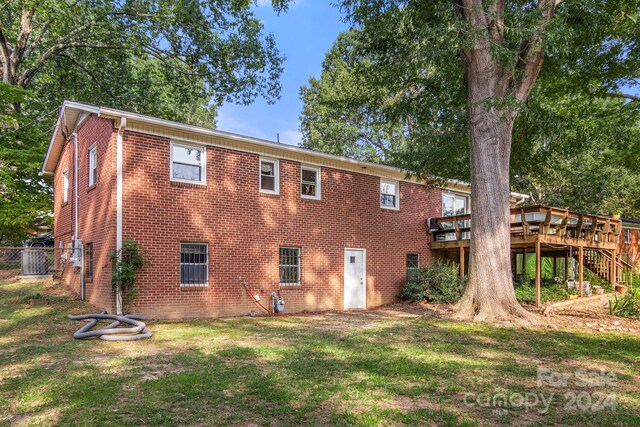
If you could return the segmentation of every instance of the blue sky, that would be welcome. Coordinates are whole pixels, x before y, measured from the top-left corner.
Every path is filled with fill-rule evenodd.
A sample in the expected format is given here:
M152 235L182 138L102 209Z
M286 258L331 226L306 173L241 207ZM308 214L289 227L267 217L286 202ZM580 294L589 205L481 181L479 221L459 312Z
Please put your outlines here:
M287 58L284 64L284 71L281 77L282 90L281 99L271 106L260 98L248 106L240 106L226 103L218 112L217 127L222 130L276 141L276 134L280 133L280 142L296 145L300 142L299 117L302 107L299 95L299 88L307 83L310 76L319 77L325 54L330 48L340 32L347 29L347 24L342 22L339 10L331 5L331 0L298 0L290 6L288 11L279 15L273 12L268 0L258 0L258 5L255 9L257 17L263 21L266 33L274 33L280 52Z

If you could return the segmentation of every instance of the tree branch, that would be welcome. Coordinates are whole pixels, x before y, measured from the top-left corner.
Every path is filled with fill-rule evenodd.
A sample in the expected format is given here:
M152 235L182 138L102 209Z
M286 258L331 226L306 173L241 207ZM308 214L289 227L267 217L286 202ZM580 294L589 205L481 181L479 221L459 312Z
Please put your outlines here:
M626 99L630 101L640 102L640 96L636 95L622 93L602 92L592 92L591 94L595 96L611 97L614 98Z
M542 35L546 26L553 16L557 0L538 0L538 8L542 15L538 28L531 37L530 39L523 39L521 46L523 55L517 60L522 62L522 73L518 78L515 84L515 96L521 102L525 102L534 86L543 64L544 58Z
M83 71L97 84L100 89L108 95L115 101L117 101L117 99L109 89L102 84L92 71L88 69L85 65L81 63L70 55L67 55L66 53L62 53L58 56L66 58L79 67Z
M26 87L38 70L52 57L62 51L72 48L78 48L111 49L118 49L122 46L114 45L106 45L94 44L83 41L76 41L66 44L60 44L52 46L44 53L40 57L36 65L24 71L23 72L18 80L17 84L23 87Z
M10 83L6 80L9 74L9 68L10 48L5 37L1 26L0 29L0 64L2 64L3 81L6 83Z
M28 10L26 6L23 7L19 30L16 41L16 45L11 55L11 65L15 71L18 69L18 65L21 61L26 48L27 42L32 30L31 19L34 11Z

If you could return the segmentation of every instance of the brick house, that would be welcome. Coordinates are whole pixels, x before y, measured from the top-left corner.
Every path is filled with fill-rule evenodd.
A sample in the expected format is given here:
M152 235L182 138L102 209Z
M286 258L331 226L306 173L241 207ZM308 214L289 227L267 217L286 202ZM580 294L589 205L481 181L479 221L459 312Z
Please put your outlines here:
M67 101L62 106L41 172L54 178L55 245L64 249L62 282L96 306L114 312L115 299L110 286L111 270L110 254L122 245L123 239L135 239L150 262L139 274L139 292L134 312L158 318L215 317L245 315L256 308L239 278L269 307L272 292L280 292L288 312L377 307L394 301L409 273L432 258L426 224L429 218L469 212L469 185L452 181L440 186L410 179L399 169L316 152L302 148L97 106ZM514 192L513 203L523 198Z

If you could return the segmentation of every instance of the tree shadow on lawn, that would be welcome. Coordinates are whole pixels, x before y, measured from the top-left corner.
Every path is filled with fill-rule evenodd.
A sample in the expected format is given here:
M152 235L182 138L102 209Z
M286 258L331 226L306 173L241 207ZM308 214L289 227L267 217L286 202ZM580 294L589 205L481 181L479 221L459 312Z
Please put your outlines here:
M9 414L0 423L10 424L18 419L49 424L174 425L197 424L303 424L372 425L398 423L409 425L438 424L446 425L469 424L591 423L627 425L639 422L640 398L637 382L640 341L637 336L503 328L424 317L376 324L366 328L327 328L327 317L271 318L151 323L155 336L149 341L126 343L74 341L70 334L82 324L63 318L69 310L91 307L78 302L69 301L35 309L26 316L11 312L8 320L15 323L4 330L12 339L0 343L0 413ZM618 394L617 409L594 413L565 410L563 400L556 401L545 415L512 408L495 413L495 407L468 406L464 402L465 393L492 393L559 392L550 386L536 387L536 369L540 366L561 372L601 365L616 373L620 379L615 390L603 390ZM43 324L47 326L25 336L18 332ZM11 373L4 368L16 366Z

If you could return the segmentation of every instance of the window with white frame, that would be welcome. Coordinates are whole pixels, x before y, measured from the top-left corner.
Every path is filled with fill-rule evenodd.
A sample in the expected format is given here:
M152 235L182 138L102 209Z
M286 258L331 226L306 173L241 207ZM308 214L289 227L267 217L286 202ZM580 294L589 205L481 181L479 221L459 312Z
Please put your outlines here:
M319 167L303 166L301 168L301 195L303 198L316 199L321 199L321 172Z
M393 209L399 209L399 182L390 180L380 179L380 205L382 208Z
M260 175L259 180L260 188L260 192L274 194L279 194L279 161L274 159L268 159L262 158L260 161Z
M171 180L175 181L206 184L206 147L185 145L176 143L171 143Z
M95 144L89 149L88 153L89 157L88 161L89 165L89 180L88 185L91 186L95 185L97 181L97 148Z
M630 244L630 229L626 228L628 229L624 229L624 243L626 244Z
M294 247L279 247L279 280L281 285L292 285L300 283L300 248Z
M67 203L68 202L69 188L69 182L68 171L66 170L62 172L63 180L63 203Z
M451 193L442 193L442 216L444 217L462 215L467 214L469 211L468 197L463 195ZM441 223L441 226L447 229L451 229L452 232L440 236L439 239L450 240L456 240L457 237L453 231L455 227L453 221L449 222L445 222ZM469 220L464 220L462 221L458 221L458 228L467 228L471 225ZM461 236L463 240L468 240L470 237L470 233L466 230Z
M412 280L416 278L419 272L420 266L420 254L416 253L410 253L406 255L406 270L407 280Z
M180 248L180 285L185 287L196 286L208 286L208 243L181 243Z

